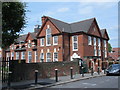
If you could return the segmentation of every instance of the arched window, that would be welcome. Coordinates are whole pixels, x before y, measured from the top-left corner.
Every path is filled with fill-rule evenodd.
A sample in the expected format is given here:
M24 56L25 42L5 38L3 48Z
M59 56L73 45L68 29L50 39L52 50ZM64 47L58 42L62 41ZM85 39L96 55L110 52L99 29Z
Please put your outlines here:
M46 44L47 46L51 45L51 29L49 28L47 29L46 30Z
M18 46L15 48L18 49L20 47Z
M25 48L25 44L24 46L23 44L21 48Z

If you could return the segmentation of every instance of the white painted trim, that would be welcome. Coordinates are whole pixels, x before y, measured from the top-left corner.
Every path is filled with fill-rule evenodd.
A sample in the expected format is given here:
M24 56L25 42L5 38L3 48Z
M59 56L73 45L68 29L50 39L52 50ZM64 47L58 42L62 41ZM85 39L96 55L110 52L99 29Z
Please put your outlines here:
M35 60L34 60L36 64L37 59L36 61L37 57L36 59L37 54L36 56L37 52L35 51L34 50L34 54L35 58L34 56Z
M77 49L74 49L74 39L73 41L74 37L73 35L72 37L72 50L74 51L78 51L78 36L76 35L74 36L77 36Z
M58 52L53 52L53 62L58 61ZM54 58L54 53L57 53L57 59L55 61Z
M92 37L90 36L88 36L88 45L92 45ZM90 39L90 43L89 41Z
M40 46L44 46L44 38L41 38L40 39ZM43 45L42 43L42 39L43 39Z
M53 36L53 45L58 45L58 36ZM54 42L54 38L57 37L57 43Z

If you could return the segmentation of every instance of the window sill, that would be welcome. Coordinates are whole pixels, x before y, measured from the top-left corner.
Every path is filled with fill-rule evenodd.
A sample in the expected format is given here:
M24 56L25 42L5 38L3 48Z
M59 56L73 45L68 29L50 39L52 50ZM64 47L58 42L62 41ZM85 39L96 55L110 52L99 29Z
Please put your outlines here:
M78 51L78 49L73 49L73 51Z
M53 44L54 46L59 44Z
M51 46L51 44L47 45L45 46Z

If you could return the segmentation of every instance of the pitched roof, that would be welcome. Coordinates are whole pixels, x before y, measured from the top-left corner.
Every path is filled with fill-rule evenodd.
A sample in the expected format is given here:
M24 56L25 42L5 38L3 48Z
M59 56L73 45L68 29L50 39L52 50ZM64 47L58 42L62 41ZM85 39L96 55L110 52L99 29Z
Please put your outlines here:
M90 27L93 22L95 18L90 18L92 19L89 19L82 21L74 23L69 24L71 25L72 33L77 32L83 31L83 32L87 33L89 31Z
M72 23L70 24L56 19L46 16L53 24L57 26L60 31L69 33L82 32L80 31L84 32L88 32L89 29L95 18L93 18L85 20L78 22Z
M34 32L29 34L31 35L33 39L37 39L36 38L37 33Z
M16 39L15 42L18 43L25 41L27 34L23 34L25 35L20 35L19 38Z
M59 30L63 32L71 32L70 24L64 22L50 17L48 17L49 20L55 25L56 25Z

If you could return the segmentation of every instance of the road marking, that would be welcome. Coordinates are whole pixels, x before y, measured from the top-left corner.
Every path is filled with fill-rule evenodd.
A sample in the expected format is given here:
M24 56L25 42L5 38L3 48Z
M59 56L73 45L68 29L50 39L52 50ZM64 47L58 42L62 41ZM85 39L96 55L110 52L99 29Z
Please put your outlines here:
M94 86L97 84L85 83L81 83L84 84Z

